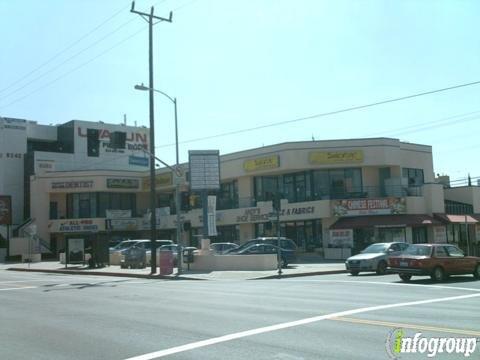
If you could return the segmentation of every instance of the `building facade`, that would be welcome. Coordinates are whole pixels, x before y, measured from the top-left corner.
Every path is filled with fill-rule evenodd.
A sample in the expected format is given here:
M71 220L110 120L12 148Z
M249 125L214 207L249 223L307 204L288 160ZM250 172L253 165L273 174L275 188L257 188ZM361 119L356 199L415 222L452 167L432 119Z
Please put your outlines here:
M325 258L340 259L357 252L372 242L389 241L405 241L411 243L449 241L462 243L457 235L445 210L448 197L458 199L461 204L475 203L476 212L480 213L480 198L476 188L462 198L435 181L431 147L385 138L283 143L221 156L221 190L210 193L217 196L216 225L218 235L211 240L241 243L256 236L275 236L279 225L281 235L294 239L300 251L321 253ZM149 238L150 219L149 200L150 181L147 171L103 170L61 171L56 170L31 177L31 210L40 237L51 243L53 249L62 250L66 238L83 238L91 242L125 238ZM182 231L181 241L185 245L196 245L203 226L201 196L188 190L188 172L184 171L180 209L175 208L175 190L172 173L165 169L159 169L156 174L157 204L155 211L157 222L157 239L175 239L176 212L181 211ZM472 250L477 242L477 221L472 207L470 227ZM279 223L272 221L275 199L279 199ZM188 164L183 164L183 169L188 169Z

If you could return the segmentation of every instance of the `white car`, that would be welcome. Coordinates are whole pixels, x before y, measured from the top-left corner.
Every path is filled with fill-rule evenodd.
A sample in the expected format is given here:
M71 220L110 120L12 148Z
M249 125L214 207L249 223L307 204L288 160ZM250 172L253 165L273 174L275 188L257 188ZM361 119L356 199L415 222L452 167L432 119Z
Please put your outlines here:
M345 263L347 270L354 276L358 275L361 272L369 272L373 271L380 275L385 274L388 264L388 258L391 256L396 256L402 253L410 245L403 242L391 242L389 243L376 243L372 244L358 254L348 258Z

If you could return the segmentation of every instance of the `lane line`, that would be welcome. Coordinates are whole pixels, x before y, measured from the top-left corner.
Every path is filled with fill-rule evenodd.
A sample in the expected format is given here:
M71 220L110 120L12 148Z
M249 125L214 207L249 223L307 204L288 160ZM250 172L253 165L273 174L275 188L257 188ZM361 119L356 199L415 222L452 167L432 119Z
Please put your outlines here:
M432 288L469 291L480 292L480 288L476 288L460 287L444 285L415 284L407 283L393 283L373 281L364 281L342 280L331 280L317 279L318 280L311 279L291 280L284 279L283 282L293 282L291 283L300 282L324 282L341 283L364 284L384 285L389 286L402 286L411 287Z
M480 337L480 331L446 328L433 326L410 324L389 322L372 320L354 318L339 317L333 318L327 320L335 321L339 321L351 323L355 323L394 328L402 328L419 330L437 332L459 334Z
M0 289L0 291L6 291L17 290L30 289L39 288L36 286L29 286L27 287L22 287L10 288L6 288Z
M279 324L244 331L204 340L149 353L129 358L125 360L150 360L167 356L225 342L260 334L276 331L309 324L324 320L356 314L386 309L443 302L480 297L480 294L470 294L458 296L432 299L374 306L332 313Z

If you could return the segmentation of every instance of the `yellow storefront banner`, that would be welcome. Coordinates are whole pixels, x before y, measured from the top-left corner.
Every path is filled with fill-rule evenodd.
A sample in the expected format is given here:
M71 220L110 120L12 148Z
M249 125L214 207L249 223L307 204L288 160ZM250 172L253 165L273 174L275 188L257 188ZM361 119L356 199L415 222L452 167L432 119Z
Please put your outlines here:
M162 174L156 175L155 180L156 188L158 187L162 187L169 186L173 184L172 175L172 173L165 173L167 174ZM150 189L150 177L148 177L143 179L143 190Z
M363 162L364 158L363 151L361 150L354 151L344 151L322 152L310 152L309 157L309 162L312 164L324 164L347 163L359 163Z
M272 169L277 168L280 166L279 158L278 154L273 156L264 157L253 159L247 160L245 161L243 166L245 171L249 172L252 171Z

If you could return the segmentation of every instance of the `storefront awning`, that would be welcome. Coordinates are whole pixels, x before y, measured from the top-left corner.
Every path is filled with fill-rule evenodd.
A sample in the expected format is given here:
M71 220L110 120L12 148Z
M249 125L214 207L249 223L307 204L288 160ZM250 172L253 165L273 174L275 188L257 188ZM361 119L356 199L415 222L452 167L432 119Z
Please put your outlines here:
M371 216L367 216L347 217L341 218L334 223L329 229L350 229L370 227L382 227L417 226L422 226L441 225L441 222L427 215L375 215Z
M448 223L465 224L465 223L470 224L475 224L479 222L474 216L475 215L460 215L440 214L434 214L435 217L441 221L448 224Z

